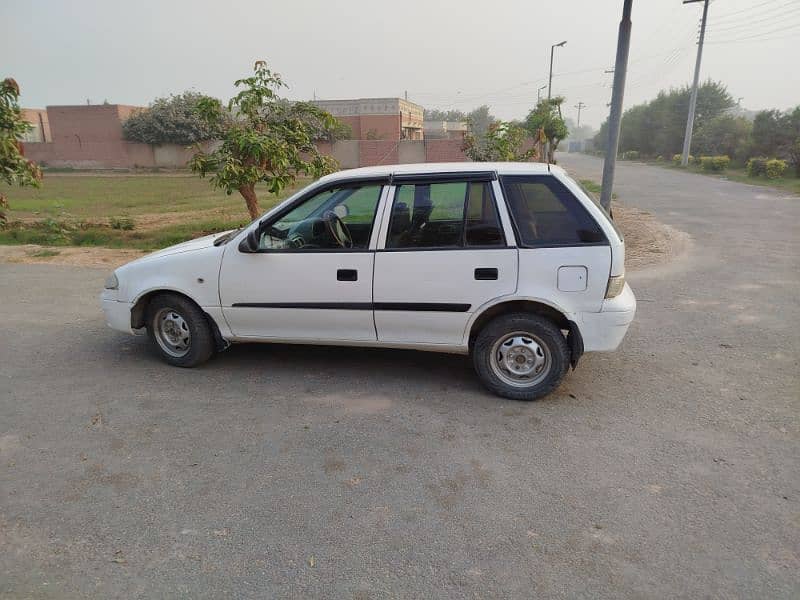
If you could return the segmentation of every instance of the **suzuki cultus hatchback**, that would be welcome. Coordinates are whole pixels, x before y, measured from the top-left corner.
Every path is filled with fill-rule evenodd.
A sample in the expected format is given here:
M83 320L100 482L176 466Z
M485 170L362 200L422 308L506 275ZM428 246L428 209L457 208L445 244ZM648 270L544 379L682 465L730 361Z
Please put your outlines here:
M179 367L195 367L232 343L269 342L384 347L471 354L478 377L490 391L510 399L533 400L553 390L584 352L616 350L634 317L636 301L624 278L624 240L608 217L561 168L535 163L456 163L381 166L342 171L319 179L243 229L197 239L156 252L118 268L107 280L101 302L110 327L131 333L145 329L155 349L166 362Z

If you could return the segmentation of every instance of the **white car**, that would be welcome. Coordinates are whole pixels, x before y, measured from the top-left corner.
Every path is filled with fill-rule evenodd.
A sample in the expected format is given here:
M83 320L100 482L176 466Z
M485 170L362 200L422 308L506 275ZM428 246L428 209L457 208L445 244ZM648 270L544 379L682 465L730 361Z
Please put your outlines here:
M386 347L471 354L480 379L489 390L508 398L531 401L553 390L584 352L616 350L634 317L636 301L624 278L624 239L606 214L561 168L534 163L453 163L379 166L342 171L316 181L241 230L212 235L161 250L118 268L107 280L101 303L110 327L130 334L145 328L156 350L167 363L185 368L198 365L233 342L268 342Z

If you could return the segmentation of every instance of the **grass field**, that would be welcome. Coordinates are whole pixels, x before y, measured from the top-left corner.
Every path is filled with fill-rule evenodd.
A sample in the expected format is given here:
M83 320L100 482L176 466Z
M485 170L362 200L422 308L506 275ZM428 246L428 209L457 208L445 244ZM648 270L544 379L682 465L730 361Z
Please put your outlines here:
M41 188L3 188L11 204L8 213L9 227L0 231L0 244L38 244L50 246L100 246L118 248L156 249L201 235L238 227L250 221L240 194L226 195L223 191L212 188L208 180L185 174L166 174L128 175L85 173L78 174L46 173ZM264 189L258 190L261 210L266 210L310 181L298 180L297 184L276 198Z
M690 172L725 179L732 181L759 186L781 189L800 195L800 178L789 175L775 179L769 179L763 176L757 177L749 177L745 168L729 168L720 173L702 170L698 165L690 165L687 167L676 166L670 163L651 161L647 162L653 165L676 169L684 169Z

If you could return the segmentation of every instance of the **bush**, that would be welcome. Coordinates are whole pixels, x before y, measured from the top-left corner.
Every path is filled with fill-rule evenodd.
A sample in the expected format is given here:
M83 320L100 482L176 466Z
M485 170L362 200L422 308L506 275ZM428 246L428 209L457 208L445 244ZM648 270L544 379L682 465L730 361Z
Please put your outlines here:
M630 151L626 151L621 154L621 158L624 160L638 160L639 156L639 152L635 150L628 150Z
M682 165L681 164L682 158L682 154L677 154L673 155L672 160L673 165L678 166ZM693 155L689 155L689 164L696 164L695 158Z
M108 220L112 229L121 230L133 230L135 225L133 220L129 217L113 217Z
M775 159L770 160L766 161L766 174L767 178L771 179L775 179L781 177L787 169L787 163L785 160Z
M749 177L756 177L766 174L766 164L768 159L764 157L753 157L748 160L746 166L747 173Z
M725 155L721 156L704 156L700 157L700 165L703 170L708 171L720 172L725 170L730 165L730 158Z

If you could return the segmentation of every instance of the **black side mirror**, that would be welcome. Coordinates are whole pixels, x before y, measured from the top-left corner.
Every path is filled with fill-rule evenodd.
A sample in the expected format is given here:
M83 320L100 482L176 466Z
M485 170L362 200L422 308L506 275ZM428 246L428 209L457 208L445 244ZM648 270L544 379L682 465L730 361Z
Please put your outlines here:
M259 240L260 236L258 227L249 231L239 244L239 251L245 253L256 253L259 248Z

